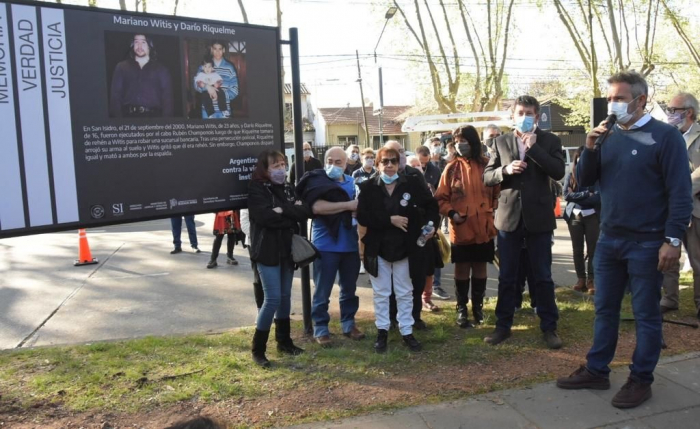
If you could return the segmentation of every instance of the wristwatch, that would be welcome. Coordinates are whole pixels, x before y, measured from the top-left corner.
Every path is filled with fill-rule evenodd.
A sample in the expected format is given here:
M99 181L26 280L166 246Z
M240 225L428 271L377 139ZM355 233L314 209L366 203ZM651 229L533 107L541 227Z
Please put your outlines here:
M681 240L677 238L670 237L666 237L665 240L665 242L676 248L680 247L681 243Z

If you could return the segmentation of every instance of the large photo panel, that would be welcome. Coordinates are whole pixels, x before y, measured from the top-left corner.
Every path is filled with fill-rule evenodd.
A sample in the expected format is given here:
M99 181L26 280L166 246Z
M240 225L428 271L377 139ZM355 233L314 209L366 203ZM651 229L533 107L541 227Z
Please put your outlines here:
M278 28L54 5L19 2L0 2L0 155L0 238L4 237L120 223L246 207L247 186L258 155L264 149L283 149Z

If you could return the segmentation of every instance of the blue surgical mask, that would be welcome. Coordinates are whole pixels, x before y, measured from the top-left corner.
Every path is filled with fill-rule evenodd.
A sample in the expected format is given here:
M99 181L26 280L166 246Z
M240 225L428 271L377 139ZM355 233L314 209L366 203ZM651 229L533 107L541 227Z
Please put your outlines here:
M667 122L669 125L676 126L676 127L682 125L682 123L684 119L683 114L685 113L677 112L672 114L668 114L668 117Z
M281 169L273 169L269 170L270 180L273 183L279 185L279 184L283 184L286 178L286 172L284 168L279 168Z
M333 165L326 165L325 170L329 178L333 179L331 180L336 180L343 176L343 169L337 166Z
M398 173L396 173L392 176L389 176L384 173L382 173L380 177L385 184L391 184L397 180L399 176L398 177Z
M524 133L530 132L534 129L535 119L533 116L520 116L515 119L515 127L519 132Z

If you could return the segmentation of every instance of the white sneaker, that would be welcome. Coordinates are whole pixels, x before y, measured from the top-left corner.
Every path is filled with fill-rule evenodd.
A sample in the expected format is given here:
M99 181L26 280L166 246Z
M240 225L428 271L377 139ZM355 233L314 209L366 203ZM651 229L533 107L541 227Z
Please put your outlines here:
M359 274L365 274L366 272L366 270L365 270L363 262L361 262L360 271L359 269Z

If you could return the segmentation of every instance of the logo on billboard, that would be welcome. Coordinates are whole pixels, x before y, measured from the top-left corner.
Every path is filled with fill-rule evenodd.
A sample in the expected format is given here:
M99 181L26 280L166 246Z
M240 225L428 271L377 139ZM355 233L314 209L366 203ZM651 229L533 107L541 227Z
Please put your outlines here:
M170 209L172 210L173 208L178 206L178 200L176 199L170 199Z
M92 218L95 219L100 219L104 217L105 215L105 210L103 206L101 205L93 205L90 209L90 213Z
M116 204L112 204L112 214L115 215L120 215L124 214L123 203L114 203Z

